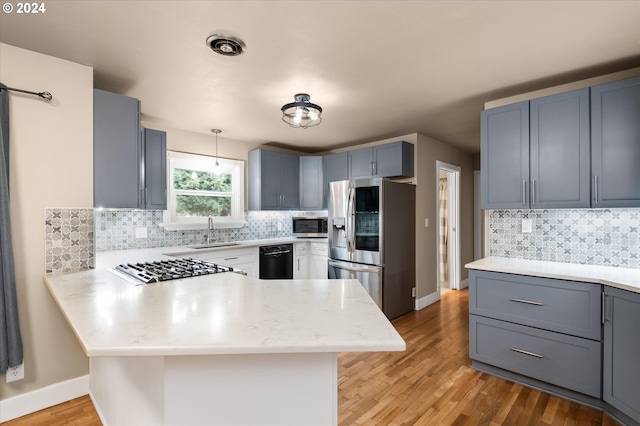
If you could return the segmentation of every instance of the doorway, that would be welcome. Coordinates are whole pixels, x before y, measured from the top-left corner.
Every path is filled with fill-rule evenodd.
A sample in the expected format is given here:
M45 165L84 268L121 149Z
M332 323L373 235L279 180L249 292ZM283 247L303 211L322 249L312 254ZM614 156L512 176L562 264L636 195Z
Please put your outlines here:
M461 167L439 161L438 160L436 170L438 223L437 230L437 274L438 290L441 295L450 290L460 290L460 242L459 231L460 177Z

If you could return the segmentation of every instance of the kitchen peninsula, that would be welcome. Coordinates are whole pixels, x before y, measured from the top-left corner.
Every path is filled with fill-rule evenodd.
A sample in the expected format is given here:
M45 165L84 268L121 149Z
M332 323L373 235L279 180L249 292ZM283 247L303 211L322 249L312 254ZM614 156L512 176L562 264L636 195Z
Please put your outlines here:
M337 425L337 352L400 351L405 349L404 342L357 280L261 280L230 272L135 286L118 277L105 267L93 270L63 274L49 274L44 277L45 283L90 360L90 392L104 425L176 424L239 425Z

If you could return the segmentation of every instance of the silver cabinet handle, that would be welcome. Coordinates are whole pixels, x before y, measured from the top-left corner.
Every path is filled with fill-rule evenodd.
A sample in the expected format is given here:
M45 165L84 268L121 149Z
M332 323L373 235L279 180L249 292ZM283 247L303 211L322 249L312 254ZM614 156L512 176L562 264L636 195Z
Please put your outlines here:
M534 357L542 359L544 356L540 354L535 353L519 349L515 347L511 347L510 350L518 353Z
M330 261L329 260L329 265L334 267L338 269L341 269L354 272L374 273L378 273L381 272L380 269L367 268L353 267L346 266Z
M545 305L541 302L527 300L523 299L515 298L510 298L509 300L513 302L515 302L533 305L538 306L542 306Z
M232 257L224 258L225 261L230 260L234 260L239 258L236 256L234 257Z
M536 198L535 191L535 179L532 180L531 198L532 202L532 206L535 205Z
M596 174L594 177L594 204L598 204L598 177Z
M526 204L526 182L524 179L522 182L522 205L525 206Z

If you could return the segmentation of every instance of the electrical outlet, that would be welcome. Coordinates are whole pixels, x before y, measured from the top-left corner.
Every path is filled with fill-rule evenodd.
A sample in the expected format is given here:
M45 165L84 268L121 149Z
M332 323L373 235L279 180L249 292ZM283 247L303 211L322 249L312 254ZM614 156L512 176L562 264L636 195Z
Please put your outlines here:
M145 227L136 227L135 230L135 237L139 239L142 239L147 238L147 228Z
M283 229L283 223L280 221L278 221L277 224L277 231L282 231Z
M429 219L427 218L425 218L425 228L429 227Z
M416 287L413 287L412 290L412 297L416 297Z
M522 219L522 233L532 233L532 220L530 219Z
M13 367L9 367L9 368L6 373L6 383L8 383L24 379L24 363L21 364Z

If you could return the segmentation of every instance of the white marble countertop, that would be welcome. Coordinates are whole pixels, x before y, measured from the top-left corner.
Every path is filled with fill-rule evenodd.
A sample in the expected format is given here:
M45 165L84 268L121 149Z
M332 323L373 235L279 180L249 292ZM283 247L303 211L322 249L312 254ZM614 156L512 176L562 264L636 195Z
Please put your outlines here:
M322 352L403 351L406 344L357 280L261 280L232 273L224 273L135 286L103 267L81 272L45 275L44 281L73 330L88 356L191 355ZM124 255L125 261L155 260L167 252L167 248L105 253L107 257ZM132 260L131 251L139 257Z
M606 285L634 292L640 293L640 269L635 269L592 265L588 265L520 259L496 257L488 257L466 264L465 268L472 269L535 276L593 283Z

